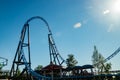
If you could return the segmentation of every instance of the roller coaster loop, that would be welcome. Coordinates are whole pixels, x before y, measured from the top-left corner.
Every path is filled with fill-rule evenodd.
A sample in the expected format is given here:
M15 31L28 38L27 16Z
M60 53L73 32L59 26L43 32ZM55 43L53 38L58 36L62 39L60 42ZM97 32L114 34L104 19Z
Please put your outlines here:
M34 16L36 17L33 17L27 20L24 25L22 29L20 38L17 49L15 55L12 66L10 73L10 79L14 80L18 79L17 80L21 79L18 77L20 77L25 73L27 77L27 80L32 80L30 79L34 78L38 80L46 79L47 80L51 80L51 77L47 77L39 74L35 72L31 69L31 64L30 49L30 44L29 29L29 22L35 19L39 19L43 21L46 25L48 29L49 33L48 34L49 50L50 58L50 63L59 64L57 65L62 65L65 60L62 58L58 51L53 38L52 35L52 33L48 24L46 20L39 16ZM18 75L19 69L21 66L24 66L23 71L19 74ZM24 50L27 49L28 54L28 58L25 57L26 53L24 53ZM27 38L27 42L23 39L25 39L26 36Z

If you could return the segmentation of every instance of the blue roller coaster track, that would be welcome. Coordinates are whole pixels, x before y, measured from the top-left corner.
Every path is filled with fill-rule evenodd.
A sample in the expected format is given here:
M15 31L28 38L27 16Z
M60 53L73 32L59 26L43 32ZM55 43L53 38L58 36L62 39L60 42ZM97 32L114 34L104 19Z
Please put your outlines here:
M107 62L108 61L115 56L120 52L120 46L117 50L105 59L104 62Z
M98 64L102 64L104 66L103 62L104 63L108 61L118 54L120 51L120 47L116 50L114 51L116 52L114 52L109 56L102 61L95 63L94 65Z
M48 24L46 20L41 17L37 16L33 17L27 20L24 25L22 29L20 38L19 42L15 55L12 66L10 73L10 77L12 80L16 80L17 77L17 80L19 80L18 75L17 76L19 68L21 65L25 67L24 68L23 70L19 75L19 76L24 75L22 74L27 73L27 79L30 80L31 80L31 76L32 76L38 80L46 79L47 80L51 80L51 77L49 77L43 76L35 72L31 69L31 64L30 49L30 44L29 29L29 22L35 19L39 19L43 21L46 25L48 29L48 33L49 31L48 36L49 47L50 59L50 63L53 63L58 65L62 65L65 60L62 58L58 51L53 38L52 35L52 33ZM26 59L24 51L25 47L27 47L28 55L28 59ZM25 37L27 37L27 42L24 41Z

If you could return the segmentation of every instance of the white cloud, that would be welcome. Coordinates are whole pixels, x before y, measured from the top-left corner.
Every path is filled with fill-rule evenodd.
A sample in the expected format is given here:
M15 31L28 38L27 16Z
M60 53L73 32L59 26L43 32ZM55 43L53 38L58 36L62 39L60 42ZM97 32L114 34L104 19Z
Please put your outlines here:
M114 26L114 24L110 24L109 28L108 28L107 32L111 32L113 30Z
M75 28L79 28L83 25L79 22L75 24L74 27Z
M107 10L103 11L103 14L105 15L110 13L110 10Z

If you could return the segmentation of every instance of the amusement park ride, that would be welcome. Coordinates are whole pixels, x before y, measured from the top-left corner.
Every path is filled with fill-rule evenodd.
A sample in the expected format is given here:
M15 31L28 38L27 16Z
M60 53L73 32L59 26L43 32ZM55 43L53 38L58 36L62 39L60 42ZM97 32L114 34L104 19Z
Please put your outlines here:
M18 45L13 62L12 67L10 72L10 76L9 79L16 80L63 80L61 79L66 80L98 80L98 77L99 79L100 80L104 80L107 76L108 79L112 77L113 76L117 77L119 78L115 80L119 80L120 79L120 75L113 74L109 75L95 75L94 74L92 70L93 66L92 65L76 66L73 68L63 68L62 65L65 61L61 56L58 51L56 45L52 36L52 33L50 28L46 20L41 17L37 16L36 16L34 17L33 17L27 20L23 26L21 33L20 39ZM48 36L49 48L50 60L50 64L42 69L42 70L38 72L33 70L32 70L31 66L30 45L30 29L29 31L30 26L29 24L32 20L36 20L34 19L39 19L43 21L48 29ZM82 72L83 69L87 69L90 68L92 72L91 74L87 75L86 76L82 74L81 76L81 74L77 75L79 74L74 74L73 72L77 73ZM118 48L114 53L104 60L104 62L106 62L112 58L120 52L120 48ZM20 74L19 72L19 68L23 70L22 71ZM68 75L68 73L72 74L74 75ZM101 76L102 78L100 79L100 77L98 76ZM28 55L27 59L26 56L26 55ZM27 53L24 52L27 51ZM53 74L56 73L55 75ZM97 62L96 64L98 64ZM28 40L25 40L26 39Z
M33 17L28 20L27 21L24 25L22 31L21 30L21 35L17 50L15 56L14 61L13 59L13 63L10 73L10 75L12 79L16 79L16 78L18 79L16 75L18 72L20 66L23 65L25 66L23 70L20 75L23 75L26 71L27 77L27 79L30 80L31 78L31 76L33 76L37 79L39 80L43 78L46 79L50 79L52 78L40 75L32 70L31 68L31 64L30 49L30 45L29 30L29 22L35 19L39 19L43 21L46 25L48 29L48 33L49 31L48 36L49 45L50 59L50 64L61 65L63 65L61 64L65 61L64 60L60 55L58 51L52 36L52 33L46 20L41 17L37 16ZM28 52L28 59L26 59L25 54L27 54L27 53L24 53L24 50L26 46ZM25 37L27 37L27 42L24 41Z
M8 59L1 57L0 58L0 70L5 66L7 65L8 61Z

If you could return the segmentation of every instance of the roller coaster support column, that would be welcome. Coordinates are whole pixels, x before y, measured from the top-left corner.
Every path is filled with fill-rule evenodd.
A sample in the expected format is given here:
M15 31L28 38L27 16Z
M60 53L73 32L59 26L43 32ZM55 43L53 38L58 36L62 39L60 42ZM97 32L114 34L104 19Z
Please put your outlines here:
M24 25L22 29L20 39L16 52L13 62L12 67L10 72L10 76L11 78L16 80L16 79L18 80L21 75L22 75L26 72L28 76L32 76L31 75L37 78L38 79L48 79L50 80L51 78L40 75L35 72L31 69L31 65L30 50L30 42L29 31L30 33L29 28L29 22L35 19L39 19L43 21L46 25L48 29L48 33L49 31L48 36L49 44L50 58L50 62L56 64L57 64L57 60L58 61L58 65L63 65L61 64L65 61L64 60L60 55L58 51L52 36L52 33L46 20L41 17L37 16L36 16L34 17L33 17L27 20ZM18 75L19 67L22 65L26 66L24 67L22 73L21 71L20 75ZM26 59L24 52L25 48L28 54L26 55L28 55L28 59ZM60 63L59 57L62 61ZM27 39L27 40L24 39L28 38ZM52 59L53 57L53 61ZM29 78L28 80L30 80Z

